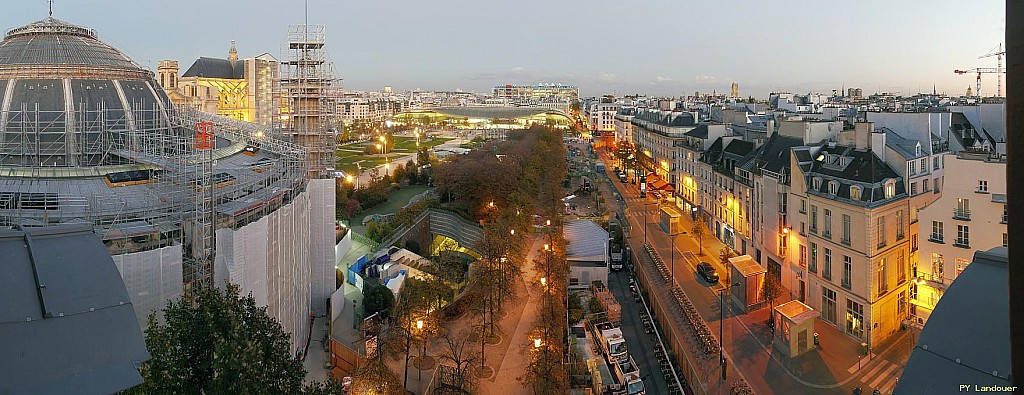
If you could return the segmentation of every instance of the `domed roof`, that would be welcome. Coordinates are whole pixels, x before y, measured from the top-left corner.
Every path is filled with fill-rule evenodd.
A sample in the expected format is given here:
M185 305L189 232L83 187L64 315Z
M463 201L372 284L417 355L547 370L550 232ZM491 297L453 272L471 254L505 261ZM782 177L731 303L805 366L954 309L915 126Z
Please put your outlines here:
M84 76L109 77L111 72L118 73L120 78L139 79L152 79L152 73L141 68L121 52L98 39L95 31L68 23L52 17L20 27L8 30L0 44L0 76L7 78L29 77L34 78L51 76L59 70L75 69L78 73L85 72Z

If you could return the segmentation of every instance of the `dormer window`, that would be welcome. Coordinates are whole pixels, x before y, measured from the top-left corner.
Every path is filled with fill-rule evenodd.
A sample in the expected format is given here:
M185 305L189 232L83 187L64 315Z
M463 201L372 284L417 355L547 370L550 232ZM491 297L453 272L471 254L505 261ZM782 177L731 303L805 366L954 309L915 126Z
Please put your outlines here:
M816 178L812 178L812 189L816 191L820 190L821 186L822 179L818 177L814 177Z
M850 191L850 196L852 200L859 201L861 200L862 192L863 188L861 186L855 185L856 186L851 186Z
M890 199L895 196L896 186L895 180L887 180L884 185L884 195L886 199Z
M828 190L829 194L833 195L837 195L838 193L839 186L838 182L834 181L830 181L828 184Z

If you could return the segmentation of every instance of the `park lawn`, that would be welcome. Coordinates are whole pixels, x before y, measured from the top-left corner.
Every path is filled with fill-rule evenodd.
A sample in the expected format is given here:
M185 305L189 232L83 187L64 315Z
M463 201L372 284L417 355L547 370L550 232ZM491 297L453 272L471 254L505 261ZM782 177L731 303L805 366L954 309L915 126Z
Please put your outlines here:
M366 169L379 166L389 161L377 155L367 155L360 150L367 144L376 144L373 142L362 142L360 143L345 144L345 150L336 151L337 158L336 167L348 174L354 174L360 169ZM394 145L388 156L395 154L411 154L415 152L415 137L396 136ZM421 138L420 142L421 146L432 147L437 146L454 138L429 137L431 138ZM361 151L355 152L349 151L358 149Z

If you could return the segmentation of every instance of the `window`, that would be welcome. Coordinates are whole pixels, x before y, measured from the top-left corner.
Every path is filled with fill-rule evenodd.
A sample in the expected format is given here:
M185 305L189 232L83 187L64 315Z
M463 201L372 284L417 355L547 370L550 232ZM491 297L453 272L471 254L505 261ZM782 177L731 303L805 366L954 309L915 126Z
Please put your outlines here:
M806 236L806 223L804 222L800 222L800 235L804 236L805 234Z
M914 252L918 250L918 235L916 234L912 234L910 241L911 241L911 252Z
M905 228L903 210L898 210L896 214L897 240L903 239L905 235L904 226Z
M940 157L936 156L937 157L934 157L932 161L933 163L933 170L938 170L940 167Z
M850 256L844 255L843 260L843 269L842 286L848 289L852 289L852 260Z
M978 183L978 187L976 192L983 193L987 193L988 191L988 185L987 180L979 180Z
M800 209L800 213L806 213L806 201L805 199L801 199Z
M916 182L911 182L910 187L910 195L918 195L917 184Z
M921 158L919 161L920 164L921 174L925 174L927 170L927 158Z
M799 248L800 252L799 262L801 267L807 267L807 249L805 245L800 244Z
M1008 247L1008 235L1007 233L1003 233L1002 236L1002 246L1004 247Z
M1003 204L1003 211L1000 223L1005 224L1007 223L1008 216L1007 215L1008 211L1007 210L1007 204Z
M831 271L831 249L827 248L824 248L824 263L822 273L822 277L830 281L832 276Z
M957 225L957 237L954 246L965 247L969 247L969 227L966 225Z
M922 180L922 192L928 192L929 190L929 180L930 179L926 178Z
M928 240L941 243L943 242L943 222L936 221L932 221L932 233Z
M828 190L829 194L833 195L837 195L838 193L839 184L838 183L834 181L830 181L828 185Z
M851 242L851 219L849 215L843 214L842 218L843 220L843 235L842 242L848 246Z
M932 271L933 279L936 281L942 282L944 277L943 269L943 255L936 253L932 253L931 259L932 267Z
M939 178L934 178L932 183L933 185L933 192L936 193L940 193L940 185Z
M906 315L907 307L907 291L901 291L898 297L898 302L897 315L896 320L899 321L903 319Z
M847 310L846 333L857 338L863 338L864 334L863 309L863 305L848 299L847 300Z
M887 269L885 259L883 258L879 260L876 271L877 294L880 296L886 293L888 289L887 273Z
M890 180L885 183L884 190L884 194L886 199L889 199L895 197L896 191L895 186L896 188L896 184L894 180Z
M956 269L954 279L958 277L970 262L966 259L962 258L956 258Z
M822 179L817 177L816 177L812 179L812 189L816 191L820 190L820 187Z
M827 238L831 238L831 224L832 226L831 217L831 210L827 209L824 209L824 225L823 236Z
M909 164L909 174L912 175L916 175L917 171L916 170L916 163L918 163L914 161L910 161Z
M876 222L877 235L878 241L878 247L884 247L886 244L885 221L884 216L878 218Z
M907 273L906 263L904 255L901 250L897 256L897 265L898 283L902 283L906 281Z
M969 220L971 215L970 208L969 199L961 198L957 198L957 206L954 212L954 219Z
M815 273L817 272L817 247L816 243L811 243L810 254L810 261L808 269L810 272Z
M811 208L811 220L810 231L813 233L817 233L818 229L818 219L817 217L818 211L816 206L812 205Z
M858 186L851 186L850 193L851 199L857 201L861 200L862 192L862 187Z
M822 288L822 313L821 318L826 321L835 324L836 318L836 291L823 287Z

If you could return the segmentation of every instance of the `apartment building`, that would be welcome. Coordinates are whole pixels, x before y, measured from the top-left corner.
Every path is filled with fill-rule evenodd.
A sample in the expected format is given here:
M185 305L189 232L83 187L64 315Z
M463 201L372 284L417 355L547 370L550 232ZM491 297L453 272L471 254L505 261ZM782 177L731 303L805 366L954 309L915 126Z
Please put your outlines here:
M624 141L631 142L633 141L633 125L631 121L636 114L637 108L623 106L614 114L614 134L616 142Z
M403 98L389 95L383 96L377 95L364 94L357 96L352 96L341 98L336 101L336 112L347 125L357 120L383 121L407 109L408 105L407 101Z
M837 142L826 142L819 145L793 148L792 161L792 195L807 212L796 217L807 224L806 244L797 245L798 261L806 263L806 303L818 310L823 320L834 325L841 331L870 345L878 344L896 333L908 311L907 285L910 278L909 256L910 252L909 216L910 206L904 180L885 160L885 134L881 131L874 131L865 123L859 123L854 130L841 132Z
M1007 247L1007 237L1006 156L995 152L973 150L942 154L945 177L956 182L947 182L941 192L941 197L918 213L921 229L919 235L919 259L914 272L915 280L910 286L911 318L915 324L924 325L933 309L948 287L970 263L976 251L984 251L996 247Z
M749 234L749 221L747 217L747 211L737 195L737 187L735 177L736 171L744 161L755 149L754 142L742 140L737 136L730 135L716 138L704 153L698 167L701 184L707 186L702 191L700 199L703 214L712 234L733 250L744 250L746 246L738 239L737 234Z
M608 135L613 135L615 131L614 117L617 111L622 105L622 103L617 103L612 97L603 97L599 98L592 98L585 101L582 108L584 118L588 121L588 128L595 137L602 137Z

